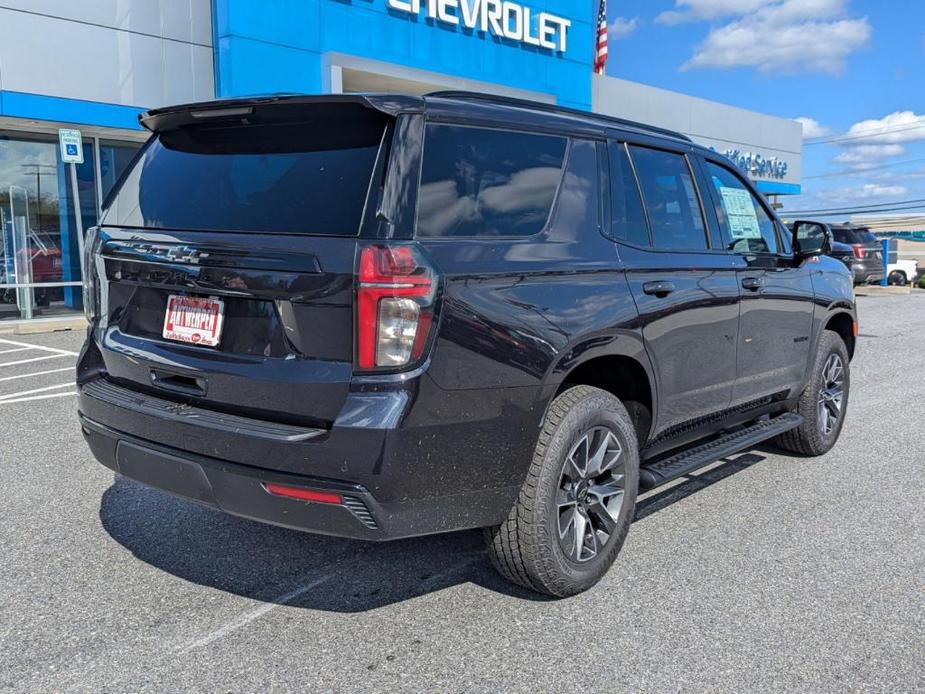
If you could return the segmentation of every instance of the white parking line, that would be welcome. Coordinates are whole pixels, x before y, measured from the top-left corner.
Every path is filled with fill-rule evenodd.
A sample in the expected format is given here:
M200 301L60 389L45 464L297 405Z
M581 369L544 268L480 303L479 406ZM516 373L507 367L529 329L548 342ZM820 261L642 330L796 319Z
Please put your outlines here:
M16 347L21 347L30 348L62 355L78 356L78 352L69 351L40 345L9 340L0 338L0 344L10 345Z
M268 613L297 599L323 583L336 576L339 568L346 564L354 564L357 560L346 561L341 559L328 568L328 573L323 575L308 583L274 599L267 603L245 613L200 638L178 647L179 652L184 654L201 647L206 646L244 627ZM481 551L463 553L463 559L442 571L438 572L426 579L426 583L432 584L438 582L472 564L485 554Z
M5 354L17 352L28 351L34 348L31 347L19 347L11 349L0 350L0 355Z
M249 624L267 613L300 597L312 589L332 578L334 574L328 574L306 584L259 607L245 613L201 638L191 642L180 648L180 653L186 653L190 651L207 645Z
M42 392L64 388L73 387L77 384L73 382L68 382L60 384L41 388L39 388L2 395L0 395L0 403L16 398Z
M57 373L60 373L69 371L73 372L76 367L70 366L64 368L21 374L10 376L0 377L0 382L2 382L40 376Z
M9 400L0 400L0 406L9 404L48 399L78 395L76 391L70 391L72 392L50 394L30 396L28 397L20 398Z
M11 366L15 366L30 363L46 360L65 357L74 356L74 353L62 353L58 354L54 354L11 362L0 363L0 368Z

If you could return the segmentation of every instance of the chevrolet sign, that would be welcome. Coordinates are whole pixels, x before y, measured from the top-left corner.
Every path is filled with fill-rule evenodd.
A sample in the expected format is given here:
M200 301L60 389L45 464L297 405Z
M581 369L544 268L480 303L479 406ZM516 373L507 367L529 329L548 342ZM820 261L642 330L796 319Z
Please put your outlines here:
M507 0L387 0L390 9L419 16L423 7L427 18L445 23L483 32L525 44L564 53L567 48L567 35L572 21L546 12L535 13L531 8Z

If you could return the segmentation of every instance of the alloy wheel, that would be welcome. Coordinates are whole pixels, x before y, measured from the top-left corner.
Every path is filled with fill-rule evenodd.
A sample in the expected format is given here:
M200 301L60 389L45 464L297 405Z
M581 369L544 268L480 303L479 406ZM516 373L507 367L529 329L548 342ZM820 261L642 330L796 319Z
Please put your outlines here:
M840 354L831 354L825 364L822 374L822 388L820 389L817 408L819 429L821 434L826 437L830 436L836 427L842 415L844 399L844 384L845 374L844 363Z
M563 465L556 497L559 545L566 557L576 563L584 563L599 555L614 534L625 494L625 464L622 446L612 431L606 427L595 427L584 434L572 448Z

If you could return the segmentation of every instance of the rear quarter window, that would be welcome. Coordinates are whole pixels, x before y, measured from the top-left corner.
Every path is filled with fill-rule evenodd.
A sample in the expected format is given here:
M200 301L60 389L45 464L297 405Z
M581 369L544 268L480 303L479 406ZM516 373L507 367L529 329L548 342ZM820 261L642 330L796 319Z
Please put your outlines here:
M451 125L427 125L418 202L417 236L426 238L449 237L524 237L539 233L545 226L562 177L562 170L567 148L567 139L563 137Z

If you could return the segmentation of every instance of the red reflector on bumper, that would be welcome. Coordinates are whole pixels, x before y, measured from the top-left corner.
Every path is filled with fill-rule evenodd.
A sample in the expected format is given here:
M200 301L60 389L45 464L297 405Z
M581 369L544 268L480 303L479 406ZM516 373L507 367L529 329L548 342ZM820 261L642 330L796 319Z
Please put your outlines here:
M269 493L277 496L300 500L331 504L342 504L344 498L340 494L287 486L269 483L264 483L264 487Z

